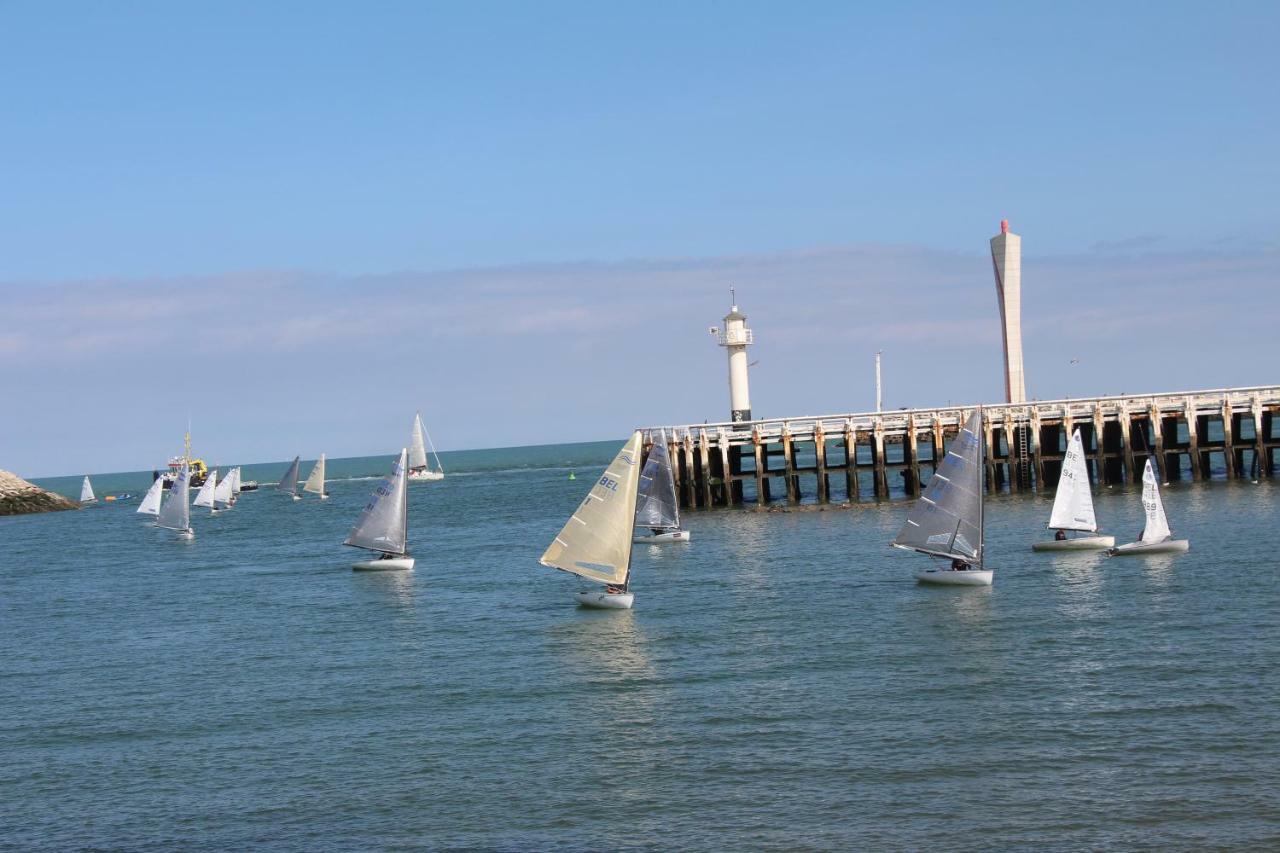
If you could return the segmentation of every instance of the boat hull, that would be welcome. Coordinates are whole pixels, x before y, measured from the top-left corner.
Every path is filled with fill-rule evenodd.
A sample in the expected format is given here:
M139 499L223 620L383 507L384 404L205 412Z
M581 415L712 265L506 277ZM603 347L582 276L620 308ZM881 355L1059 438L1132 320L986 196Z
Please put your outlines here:
M1128 543L1111 549L1107 552L1111 556L1142 555L1176 553L1189 551L1189 540L1168 540L1162 542L1145 544L1140 542Z
M993 582L993 570L968 570L936 569L923 571L916 573L916 579L919 584L958 586L991 586Z
M575 598L580 606L598 609L631 609L634 601L634 595L630 593L620 593L612 594L601 591L576 592Z
M431 471L412 471L407 474L407 479L411 482L415 482L438 481L444 479L444 473L437 471Z
M1115 547L1115 536L1089 536L1062 540L1050 540L1032 543L1032 551L1079 551L1108 549Z
M405 556L356 562L352 567L354 571L401 571L414 569L415 558Z
M667 543L686 542L690 542L690 535L688 531L682 530L677 530L655 535L641 536L637 536L633 537L633 543L663 544Z

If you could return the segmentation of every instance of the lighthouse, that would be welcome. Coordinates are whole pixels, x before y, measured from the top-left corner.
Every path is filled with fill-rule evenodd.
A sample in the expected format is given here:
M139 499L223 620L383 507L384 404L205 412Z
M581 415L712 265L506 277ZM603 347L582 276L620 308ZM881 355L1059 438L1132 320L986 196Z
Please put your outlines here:
M730 288L731 298L731 310L723 319L723 326L718 329L713 327L709 330L716 338L719 345L726 348L728 353L731 419L734 423L751 421L751 411L748 382L748 364L747 347L754 343L752 330L746 326L747 316L739 311L733 288Z
M990 239L990 244L1002 326L1006 397L1007 403L1024 403L1026 398L1023 364L1020 320L1021 312L1021 237L1009 231L1008 219L1000 222L1000 233Z

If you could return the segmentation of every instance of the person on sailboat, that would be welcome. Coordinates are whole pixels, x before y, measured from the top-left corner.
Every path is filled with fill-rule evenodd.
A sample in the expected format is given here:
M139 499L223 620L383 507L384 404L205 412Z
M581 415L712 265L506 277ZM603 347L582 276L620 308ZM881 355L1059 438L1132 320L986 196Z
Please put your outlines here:
M959 558L954 558L951 563L951 570L956 571L964 571L969 569L969 564L965 561Z
M606 584L605 589L606 594L613 595L619 595L625 593L625 589L623 587L613 584Z
M1067 537L1065 530L1058 529L1055 534L1055 541L1066 541Z

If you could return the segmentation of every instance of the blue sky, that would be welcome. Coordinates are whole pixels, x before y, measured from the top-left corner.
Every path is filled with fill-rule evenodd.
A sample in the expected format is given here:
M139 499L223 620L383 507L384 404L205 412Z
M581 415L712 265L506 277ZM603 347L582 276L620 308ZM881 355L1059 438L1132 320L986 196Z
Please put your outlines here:
M704 332L721 314L731 280L761 337L752 398L764 415L865 408L868 352L886 348L890 399L903 404L999 396L997 331L986 241L1006 215L1024 238L1027 339L1028 389L1034 396L1264 382L1277 310L1280 113L1275 107L1277 5L955 4L314 4L0 3L0 90L8 119L0 140L0 381L10 404L0 415L0 465L32 476L148 466L170 453L187 417L178 382L202 388L193 416L223 457L254 461L325 451L333 455L385 452L415 407L431 408L439 445L457 447L608 437L637 424L724 416L724 362ZM946 378L929 359L956 348L938 323L949 304L976 336L970 378ZM1133 364L1142 325L1161 332L1142 364ZM101 445L70 452L87 419ZM318 401L321 413L298 416L296 400ZM214 410L252 407L256 417L235 419Z

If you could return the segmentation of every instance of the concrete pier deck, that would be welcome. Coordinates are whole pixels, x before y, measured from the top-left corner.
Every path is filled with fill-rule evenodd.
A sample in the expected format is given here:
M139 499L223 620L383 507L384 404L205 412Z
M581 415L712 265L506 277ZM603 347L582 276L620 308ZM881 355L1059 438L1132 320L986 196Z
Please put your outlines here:
M1051 491L1056 485L1066 446L1074 429L1081 430L1091 480L1098 485L1140 481L1146 458L1153 458L1163 480L1272 476L1280 443L1275 418L1280 409L1280 385L983 405L988 491ZM775 500L858 501L918 495L963 419L977 406L942 407L642 428L651 443L665 430L681 503L685 508L767 504Z

